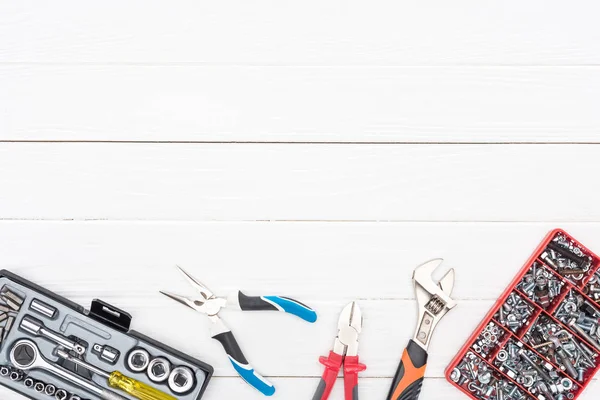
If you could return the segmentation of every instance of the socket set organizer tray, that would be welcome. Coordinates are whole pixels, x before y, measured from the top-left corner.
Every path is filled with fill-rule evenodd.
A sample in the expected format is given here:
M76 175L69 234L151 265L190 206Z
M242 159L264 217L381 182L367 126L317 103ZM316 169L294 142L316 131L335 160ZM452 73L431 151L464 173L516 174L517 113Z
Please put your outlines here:
M100 300L94 300L89 310L23 279L3 269L0 274L0 384L33 400L135 400L200 400L213 373L211 366L136 332L129 329L132 316Z
M544 240L447 368L446 373L447 380L473 399L496 400L554 400L577 399L600 368L600 258L562 230L553 230Z

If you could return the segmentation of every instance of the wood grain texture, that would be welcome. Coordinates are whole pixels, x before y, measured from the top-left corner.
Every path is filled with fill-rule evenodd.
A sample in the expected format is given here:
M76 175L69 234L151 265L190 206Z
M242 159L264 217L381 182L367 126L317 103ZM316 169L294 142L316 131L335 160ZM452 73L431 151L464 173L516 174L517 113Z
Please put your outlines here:
M366 145L154 144L100 144L0 143L0 218L12 219L213 220L434 221L600 221L600 211L591 189L589 174L600 169L600 146L432 145Z
M83 290L104 297L119 293L138 299L153 296L162 284L188 289L173 267L177 263L201 276L204 282L227 293L237 289L254 291L261 295L281 291L291 296L319 301L349 301L356 297L367 300L412 300L414 296L411 279L413 268L430 258L443 257L447 266L457 268L459 277L454 295L459 299L492 301L499 295L549 230L558 227L551 223L439 223L263 222L210 222L10 221L1 221L0 226L0 241L2 248L0 267L19 270L21 274L69 297L76 296ZM597 223L568 223L561 225L590 248L600 248L600 229ZM98 279L98 270L102 270L111 284ZM498 251L498 243L502 243L502 251Z
M549 0L485 2L463 0L450 3L438 0L425 3L378 0L367 3L356 1L308 1L300 3L260 0L250 3L238 0L214 3L179 1L174 4L161 1L104 1L100 4L87 4L74 0L60 0L49 4L43 1L25 2L3 2L0 6L0 62L51 63L180 63L215 64L320 65L551 65L600 64L600 32L596 17L600 10L597 1L588 0L571 3Z
M279 142L599 142L600 120L597 105L600 101L600 67L490 67L478 68L318 67L152 66L94 65L84 66L0 66L0 86L5 94L0 99L0 140L140 141Z
M457 270L457 308L443 321L434 337L422 400L458 400L467 398L443 381L443 369L547 231L560 225L595 251L600 251L600 217L592 178L600 166L600 25L596 22L600 4L593 0L568 3L550 0L479 2L473 0L418 2L333 0L292 3L271 0L214 2L143 0L84 3L75 0L0 2L0 265L86 306L96 296L132 312L134 328L215 365L216 375L205 399L263 399L236 376L219 345L208 336L208 321L158 295L159 288L190 293L172 266L180 263L223 295L238 288L255 295L284 294L316 307L320 319L314 326L278 313L222 313L254 366L277 385L276 399L295 400L311 398L322 370L317 360L332 347L338 313L346 303L357 298L366 316L360 355L369 368L360 377L360 399L385 399L402 350L414 328L415 304L410 278L414 266L439 255ZM1 400L23 398L0 386ZM598 397L600 390L594 381L584 398ZM341 379L330 399L343 398Z

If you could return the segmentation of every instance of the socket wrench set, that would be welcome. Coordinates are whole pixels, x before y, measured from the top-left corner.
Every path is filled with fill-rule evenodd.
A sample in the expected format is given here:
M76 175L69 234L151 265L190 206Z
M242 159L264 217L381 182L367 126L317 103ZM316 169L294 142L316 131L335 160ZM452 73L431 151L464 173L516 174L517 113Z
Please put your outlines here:
M177 400L200 400L214 371L211 366L136 332L129 329L132 317L127 313L100 300L94 300L89 311L6 270L1 270L0 275L0 384L33 400Z
M588 385L600 367L600 258L582 245L562 230L554 230L547 236L447 368L446 375L447 380L473 399L490 400L556 400L577 399Z

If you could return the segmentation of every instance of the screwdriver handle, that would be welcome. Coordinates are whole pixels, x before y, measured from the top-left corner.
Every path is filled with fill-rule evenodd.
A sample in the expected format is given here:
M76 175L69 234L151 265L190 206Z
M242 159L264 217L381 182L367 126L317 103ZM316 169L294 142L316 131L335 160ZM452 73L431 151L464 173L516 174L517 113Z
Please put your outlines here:
M417 400L420 394L427 364L428 354L424 349L412 340L410 340L408 345L403 353L402 358L392 384L387 400Z
M141 400L177 400L176 398L144 383L124 375L118 371L115 371L110 374L108 381L109 385L114 388L120 389L134 397Z

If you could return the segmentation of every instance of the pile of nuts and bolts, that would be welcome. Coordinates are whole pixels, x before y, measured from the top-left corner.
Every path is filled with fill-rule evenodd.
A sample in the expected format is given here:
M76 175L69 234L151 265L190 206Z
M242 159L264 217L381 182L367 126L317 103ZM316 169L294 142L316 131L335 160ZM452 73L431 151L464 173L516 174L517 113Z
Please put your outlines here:
M451 373L450 377L456 383L467 390L474 396L479 399L486 400L527 400L526 395L515 385L508 380L498 377L486 363L473 353L469 352L465 357Z
M503 329L493 322L490 322L485 328L482 333L477 339L475 343L472 345L472 349L486 359L491 354L492 350L498 346L502 338L505 334L505 331Z
M10 366L0 366L0 377L4 378L8 378L12 381L22 383L27 388L32 390L49 399L60 400L85 400L75 394L70 394L66 389L58 388L53 384L44 382L44 381L27 376L23 371L14 368Z
M533 306L526 301L520 296L513 291L495 316L496 320L515 333L522 327L526 325L534 310Z
M587 295L597 303L600 304L600 271L596 271L593 276L589 280L587 285L584 289L584 293Z
M584 278L590 270L593 264L593 260L591 256L587 255L577 244L563 235L559 234L550 242L545 250L540 257L543 262L557 271L561 275L568 279L575 284L579 284Z
M532 267L522 280L517 287L523 293L530 299L534 301L542 307L542 308L547 309L555 298L558 297L565 283L561 280L553 273L548 270L538 262L534 262Z
M600 351L600 312L579 294L572 289L555 313L556 318L567 325L570 329L580 337L584 339L598 351Z
M533 396L550 400L560 400L573 399L577 386L572 379L565 377L558 373L552 365L539 358L535 353L524 348L522 344L514 341L511 339L503 350L500 351L496 357L496 366L509 377L513 379L520 385L528 390Z
M573 379L583 383L586 372L595 370L597 354L588 346L580 341L565 329L546 316L542 316L525 336L524 341L555 365L559 366L561 370L568 374Z

